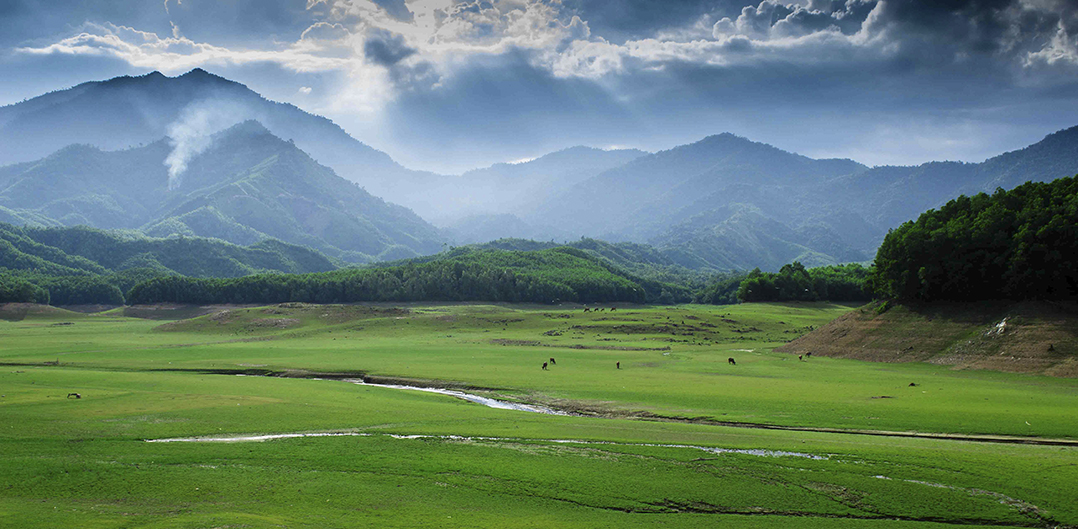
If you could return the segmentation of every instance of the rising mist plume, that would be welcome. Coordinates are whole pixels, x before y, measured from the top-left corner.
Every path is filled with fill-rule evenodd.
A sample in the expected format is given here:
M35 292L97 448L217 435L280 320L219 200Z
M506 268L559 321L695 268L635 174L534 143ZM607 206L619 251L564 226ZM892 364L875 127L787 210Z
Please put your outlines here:
M168 166L168 190L175 190L182 184L182 177L190 160L211 146L213 135L251 117L253 112L244 105L229 101L211 99L192 103L183 109L178 119L169 125L167 133L172 150L163 162Z

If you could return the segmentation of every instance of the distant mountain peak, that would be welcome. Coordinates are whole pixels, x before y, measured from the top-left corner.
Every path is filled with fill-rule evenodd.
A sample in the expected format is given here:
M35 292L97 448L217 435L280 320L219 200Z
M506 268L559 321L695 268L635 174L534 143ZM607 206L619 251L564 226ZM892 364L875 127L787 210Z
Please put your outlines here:
M224 136L237 135L273 135L272 132L259 121L254 119L248 119L232 126L218 133L218 135Z
M219 78L219 76L214 75L201 68L196 67L186 73L181 75L180 77L197 77L201 76L206 77L215 77Z
M295 140L296 144L322 163L335 167L348 178L370 185L377 181L394 181L407 171L386 154L358 141L329 119L306 112L291 104L271 101L241 83L213 74L202 68L195 68L173 78L156 70L139 76L120 76L106 80L89 82L0 108L0 166L40 159L70 143L89 143L107 151L123 149L155 141L173 133L172 128L191 113L210 112L215 123L230 119L255 118L278 136Z

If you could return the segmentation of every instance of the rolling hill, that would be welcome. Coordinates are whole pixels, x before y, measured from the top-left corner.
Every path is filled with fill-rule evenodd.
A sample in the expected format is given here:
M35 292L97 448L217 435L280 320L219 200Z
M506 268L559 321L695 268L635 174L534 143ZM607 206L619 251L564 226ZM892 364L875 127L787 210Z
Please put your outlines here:
M176 274L197 277L235 277L262 272L307 273L336 270L338 266L333 260L318 252L269 238L251 246L239 246L217 239L194 237L152 238L133 231L118 232L89 228L84 226L37 228L0 223L0 269L10 272L21 271L60 276L100 275L140 268L151 269L166 275Z

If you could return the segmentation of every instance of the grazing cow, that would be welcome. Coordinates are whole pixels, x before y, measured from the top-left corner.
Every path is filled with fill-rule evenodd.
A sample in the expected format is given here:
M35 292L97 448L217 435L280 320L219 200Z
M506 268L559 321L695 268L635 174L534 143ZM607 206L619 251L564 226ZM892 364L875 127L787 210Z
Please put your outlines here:
M549 369L548 368L548 363L546 362L545 361L542 365L542 369L545 370Z
M549 360L549 363L551 366L556 365L555 359L552 356Z
M799 355L799 357L798 355L799 361L804 361L803 355Z
M616 311L616 307L611 307L610 310L611 312Z
M586 307L584 307L583 312L590 312L591 310L590 308Z
M812 352L807 352L806 355L806 357L810 358L812 356Z
M620 369L620 361L616 362L616 368L619 369Z
M735 359L731 357L729 358L728 359L728 363L732 365L736 365Z
M914 387L918 386L918 384L911 382L908 387Z
M67 398L72 398L72 397L76 399L81 399L81 395L78 393L69 393L67 396Z

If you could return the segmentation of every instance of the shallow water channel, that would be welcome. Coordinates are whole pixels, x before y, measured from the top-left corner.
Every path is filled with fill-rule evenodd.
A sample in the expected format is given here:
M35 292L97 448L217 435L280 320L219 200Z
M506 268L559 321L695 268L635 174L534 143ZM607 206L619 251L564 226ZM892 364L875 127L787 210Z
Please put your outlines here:
M546 414L567 416L572 414L547 407L503 401L450 389L389 384L370 383L354 379L348 379L344 381L360 385L396 389L428 392L451 396L492 408L521 411Z

